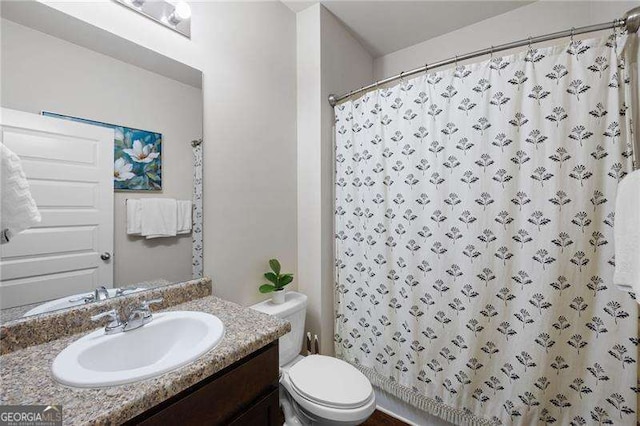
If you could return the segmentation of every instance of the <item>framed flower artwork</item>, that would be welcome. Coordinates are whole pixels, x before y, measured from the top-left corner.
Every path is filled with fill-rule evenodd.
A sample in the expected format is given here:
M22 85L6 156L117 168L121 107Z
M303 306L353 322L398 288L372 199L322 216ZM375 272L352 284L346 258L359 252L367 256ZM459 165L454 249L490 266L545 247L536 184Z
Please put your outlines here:
M51 112L43 111L41 115L84 123L114 129L114 189L122 191L153 191L162 189L162 134L155 132L137 129L76 117Z

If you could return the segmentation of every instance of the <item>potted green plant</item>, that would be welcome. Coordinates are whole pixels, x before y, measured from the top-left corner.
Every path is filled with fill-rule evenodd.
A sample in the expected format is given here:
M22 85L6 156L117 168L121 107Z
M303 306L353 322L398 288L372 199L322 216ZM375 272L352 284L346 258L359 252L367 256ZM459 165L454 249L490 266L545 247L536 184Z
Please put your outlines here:
M289 273L281 274L281 265L277 259L270 259L269 263L271 271L264 274L264 276L270 283L264 284L259 287L259 291L264 294L273 293L272 298L272 302L275 304L280 304L285 302L285 286L291 283L293 279L293 274Z

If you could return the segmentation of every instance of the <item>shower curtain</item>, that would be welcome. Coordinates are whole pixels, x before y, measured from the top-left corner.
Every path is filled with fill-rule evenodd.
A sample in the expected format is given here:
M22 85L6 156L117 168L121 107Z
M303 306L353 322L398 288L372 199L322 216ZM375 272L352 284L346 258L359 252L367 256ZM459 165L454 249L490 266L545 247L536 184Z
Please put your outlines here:
M633 169L629 83L621 53L627 37L614 35L542 49L527 48L521 53L420 76L336 106L336 211L336 355L359 367L375 385L421 409L457 424L533 425L636 424L638 313L634 295L616 289L612 282L614 209L617 183Z

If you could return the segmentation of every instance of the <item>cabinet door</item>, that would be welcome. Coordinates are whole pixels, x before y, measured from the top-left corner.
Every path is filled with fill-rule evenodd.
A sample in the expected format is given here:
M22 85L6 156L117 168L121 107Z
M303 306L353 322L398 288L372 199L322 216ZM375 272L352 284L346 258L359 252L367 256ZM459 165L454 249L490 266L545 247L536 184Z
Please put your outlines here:
M230 423L230 426L280 426L283 422L279 405L279 390L275 389L259 401Z
M278 345L276 341L215 375L173 397L156 407L127 422L129 424L152 426L181 425L227 425L233 419L246 413L267 395L278 391L278 377L279 373L278 352Z

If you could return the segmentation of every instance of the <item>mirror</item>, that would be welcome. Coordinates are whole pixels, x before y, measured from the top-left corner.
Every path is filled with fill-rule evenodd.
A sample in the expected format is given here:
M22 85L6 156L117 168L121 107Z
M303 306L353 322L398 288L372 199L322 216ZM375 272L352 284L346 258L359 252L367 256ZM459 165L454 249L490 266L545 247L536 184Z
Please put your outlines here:
M2 7L1 38L1 140L3 147L3 164L13 164L18 159L37 211L29 211L30 204L9 197L10 178L3 174L2 202L18 211L19 222L29 215L39 215L41 220L20 233L12 232L9 209L3 208L2 231L6 238L0 246L0 303L3 321L64 309L161 285L198 278L202 273L201 210L196 210L202 194L202 179L194 179L195 163L202 167L202 91L200 71L100 29L87 26L38 2L9 2Z

